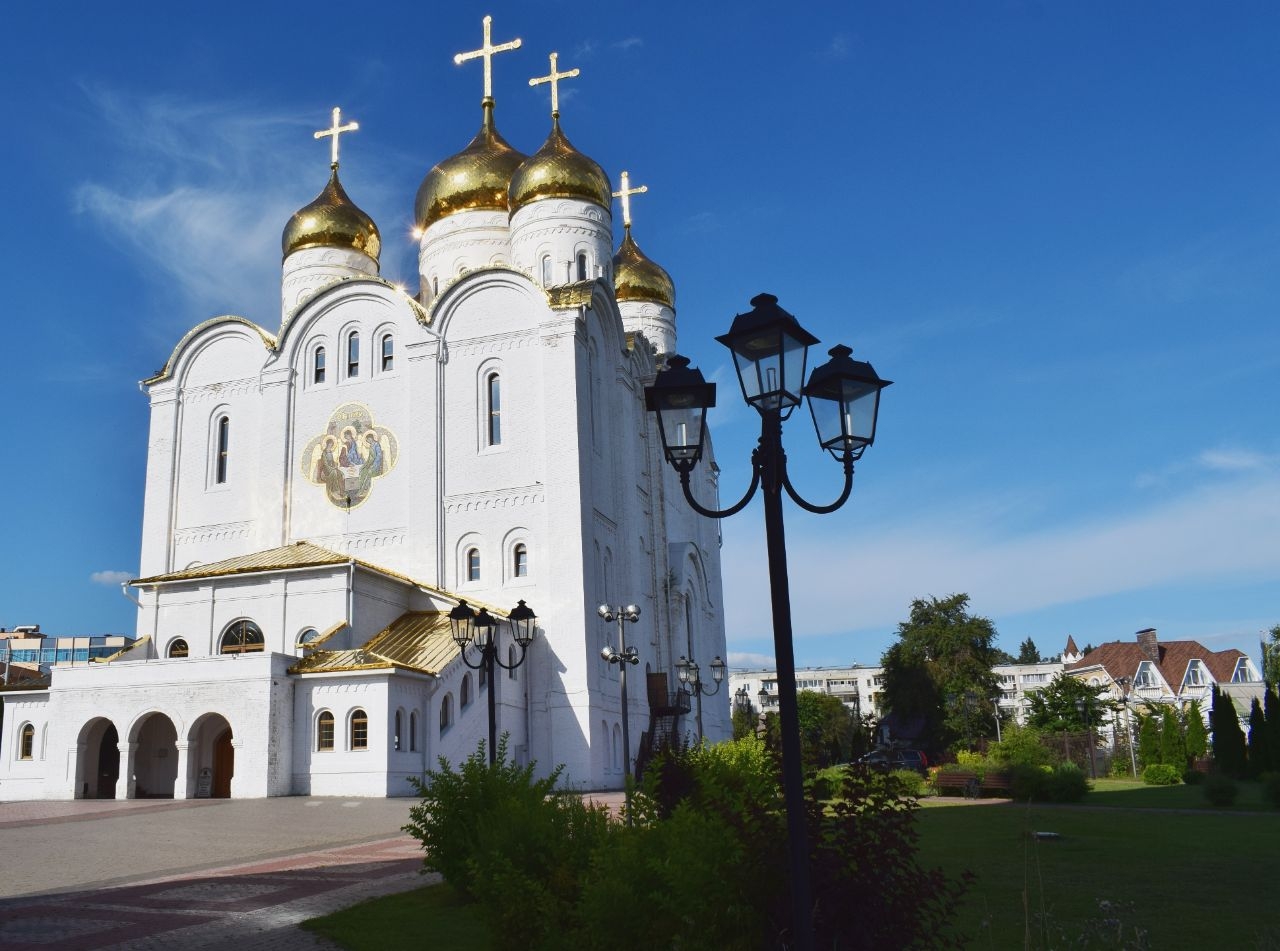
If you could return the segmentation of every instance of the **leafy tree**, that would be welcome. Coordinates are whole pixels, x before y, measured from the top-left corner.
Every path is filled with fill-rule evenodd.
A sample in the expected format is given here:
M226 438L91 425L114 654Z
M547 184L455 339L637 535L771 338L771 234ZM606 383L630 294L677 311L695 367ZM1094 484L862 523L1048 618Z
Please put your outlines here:
M995 660L995 627L989 619L968 613L969 595L961 593L942 598L914 599L908 620L898 624L898 641L885 652L881 661L885 669L884 705L896 718L922 718L921 744L931 751L938 751L963 736L982 736L993 730L994 724L991 698L998 694L998 682L991 669Z
M1280 694L1273 684L1265 691L1263 704L1265 724L1268 738L1267 743L1269 755L1269 761L1264 772L1280 772Z
M1144 715L1140 715L1140 725L1138 741L1138 758L1143 767L1160 764L1161 747L1160 728L1158 718L1153 710Z
M1192 701L1186 712L1185 746L1188 758L1194 761L1203 757L1208 753L1208 735L1205 727L1203 715L1198 701Z
M1069 731L1083 732L1088 725L1097 728L1100 714L1107 706L1102 697L1106 690L1104 686L1093 687L1075 677L1060 672L1044 689L1028 694L1028 723L1042 730L1054 732ZM1082 711L1077 707L1080 700L1087 704L1086 710Z
M855 714L836 697L804 689L797 694L797 709L802 751L806 766L812 769L819 769L849 760L852 750L854 734L857 726Z
M1000 648L995 648L993 654L993 665L1010 665L1018 663L1017 659L1006 651Z
M1263 707L1255 696L1252 701L1249 719L1248 753L1247 772L1249 778L1257 778L1267 769L1271 759Z
M746 706L740 707L735 704L732 713L732 721L733 739L737 740L749 736L755 735L758 724L758 714L754 707L748 703Z
M1222 772L1234 778L1243 778L1246 771L1246 742L1233 701L1215 685L1212 689L1211 726L1214 761Z
M1172 706L1165 706L1161 713L1160 748L1160 759L1162 763L1176 767L1180 773L1187 768L1186 748L1177 714Z
M1018 664L1035 664L1041 662L1041 655L1032 638L1029 637L1021 643L1016 660Z
M1280 684L1280 623L1268 630L1266 637L1262 643L1263 678L1268 686L1274 687Z

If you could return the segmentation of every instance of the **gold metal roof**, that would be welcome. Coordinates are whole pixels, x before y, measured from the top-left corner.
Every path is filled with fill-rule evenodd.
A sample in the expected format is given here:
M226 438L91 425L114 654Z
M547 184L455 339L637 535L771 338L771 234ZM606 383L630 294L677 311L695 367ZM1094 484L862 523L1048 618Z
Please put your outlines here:
M106 657L91 658L92 662L102 664L106 664L121 658L128 653L148 643L151 639L151 635L144 635L128 645Z
M382 669L404 669L436 676L459 654L452 636L447 612L410 612L401 616L358 650L315 651L290 668L290 673L314 673Z
M415 203L415 222L423 230L435 222L459 211L481 209L508 210L508 189L515 171L527 157L510 146L497 131L493 118L494 101L487 97L484 102L482 127L467 147L457 154L440 162L428 172L419 188Z
M554 309L565 309L591 303L595 279L564 285L559 285L547 288L545 290L549 305Z
M360 566L412 584L418 584L412 578L379 566L303 541L286 546L236 557L209 564L131 581L130 585L141 585L287 569L346 564L353 561Z
M518 168L511 180L509 194L511 212L542 198L570 198L592 202L606 209L610 207L612 190L609 178L600 165L574 148L561 130L558 118L553 118L553 128L541 148Z
M380 236L374 220L351 200L339 182L336 163L328 183L317 198L294 214L285 227L282 237L282 252L285 257L297 250L318 247L351 248L362 252L377 261L380 251Z
M645 256L633 239L628 225L625 229L624 239L614 259L614 273L615 295L617 301L629 300L660 303L674 310L675 294L674 285L668 273L661 267Z

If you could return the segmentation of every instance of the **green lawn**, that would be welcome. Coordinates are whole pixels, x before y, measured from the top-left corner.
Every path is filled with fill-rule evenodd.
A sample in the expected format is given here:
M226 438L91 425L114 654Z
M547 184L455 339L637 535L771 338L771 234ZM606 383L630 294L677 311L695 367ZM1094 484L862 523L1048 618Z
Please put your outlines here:
M1123 920L1148 932L1151 949L1280 949L1280 917L1270 899L1271 878L1280 850L1280 812L1269 815L1178 814L1141 810L999 804L923 809L919 815L922 860L955 875L968 868L978 875L959 917L958 928L973 937L972 947L998 949L1063 947L1104 917L1098 906L1099 900L1133 905ZM1101 789L1087 797L1090 805L1121 805L1129 795L1146 805L1149 797L1140 788ZM1194 799L1182 798L1174 788L1149 790L1173 795L1156 797L1155 805L1181 809L1204 800L1197 789ZM1032 832L1057 832L1060 840L1035 839Z
M349 951L399 951L403 949L466 949L470 951L489 951L491 943L490 933L483 921L478 906L462 904L448 884L438 884L371 900L332 914L304 922L301 927L328 938Z
M1210 810L1225 808L1231 811L1250 811L1275 812L1274 807L1262 799L1261 784L1254 782L1238 783L1239 794L1235 803L1229 807L1215 807L1205 799L1202 785L1147 786L1140 781L1128 779L1100 779L1092 782L1095 790L1084 799L1084 805L1130 808L1156 808Z

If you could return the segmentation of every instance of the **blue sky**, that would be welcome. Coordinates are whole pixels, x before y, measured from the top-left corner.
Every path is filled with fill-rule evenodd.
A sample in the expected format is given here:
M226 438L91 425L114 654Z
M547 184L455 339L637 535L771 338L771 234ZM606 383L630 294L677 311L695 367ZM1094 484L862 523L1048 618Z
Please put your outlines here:
M132 632L133 612L114 580L137 569L148 412L136 383L160 366L183 331L213 314L238 313L273 327L278 320L279 231L324 184L329 150L311 137L338 104L362 129L343 141L343 183L384 234L383 275L417 284L410 231L414 193L426 170L467 143L479 123L480 67L453 65L452 54L479 46L481 15L494 15L494 40L523 37L524 48L494 60L498 127L518 149L534 151L548 130L546 87L528 88L552 50L583 75L561 87L565 132L617 179L622 168L651 190L633 203L636 239L676 280L680 348L722 386L714 423L725 500L744 486L758 423L742 402L718 335L756 292L769 291L828 347L844 341L889 379L878 442L859 465L853 499L836 515L787 514L799 664L875 663L914 597L966 591L1011 651L1028 635L1044 650L1132 636L1138 628L1256 652L1258 631L1280 621L1280 56L1280 9L1265 3L1054 3L624 4L504 3L435 5L253 4L202 5L142 4L18 7L0 38L5 135L0 157L9 221L0 262L9 345L8 530L0 550L0 626L37 622L55 633ZM759 504L724 523L725 596L732 658L746 664L772 655ZM839 467L818 449L806 414L795 414L786 435L794 479L818 502L838 492Z

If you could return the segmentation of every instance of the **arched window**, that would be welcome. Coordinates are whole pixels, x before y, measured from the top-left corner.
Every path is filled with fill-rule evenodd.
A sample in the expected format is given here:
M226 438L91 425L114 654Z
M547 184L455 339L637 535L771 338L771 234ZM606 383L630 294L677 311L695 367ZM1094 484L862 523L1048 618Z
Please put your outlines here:
M553 279L552 270L552 260L550 255L544 255L541 260L541 269L542 283L546 286L551 285Z
M348 335L347 342L347 377L352 378L358 376L359 370L359 356L360 344L358 332L353 331Z
M403 749L402 740L402 715L401 711L397 710L394 719L393 750L398 752Z
M522 543L518 543L513 550L513 576L519 578L528 577L528 550L526 545Z
M514 645L509 645L508 654L508 676L510 680L517 680L517 652Z
M417 711L410 712L409 725L409 750L412 752L417 750L418 718Z
M331 712L325 711L320 713L317 719L316 742L316 751L332 751L334 747L334 729L335 719Z
M265 645L264 637L260 628L253 622L249 620L239 620L231 624L224 633L221 639L219 650L221 654L239 654L264 651Z
M613 741L612 745L613 751L613 768L615 772L622 772L622 742L620 726L616 725L613 728Z
M217 422L214 466L215 484L226 484L228 476L229 441L229 417L224 415Z
M363 709L357 708L351 714L349 730L349 749L354 750L366 750L368 746L368 720L367 715Z
M299 636L297 640L297 646L302 647L306 646L317 640L320 635L317 629L313 628L306 628Z
M432 290L433 296L438 295L439 291L439 283L438 276L432 278Z
M487 667L482 666L478 672L479 688L483 690L488 686L487 675Z
M487 374L485 382L485 404L487 445L494 446L501 444L501 385L499 373Z
M440 733L443 735L445 731L449 728L452 722L452 696L448 694L441 700L439 721L440 723Z
M463 711L468 707L471 701L471 678L469 673L464 674L460 689L460 707Z
M380 366L382 372L387 372L392 370L394 365L394 341L392 333L387 333L382 336L380 344L381 350L381 359Z
M186 658L189 654L189 648L187 642L182 638L178 638L169 643L167 653L167 657L172 658Z
M313 383L317 384L321 384L325 382L326 374L326 352L325 347L321 346L316 348L313 359Z
M587 279L588 260L585 252L579 252L576 257L577 273L577 281L583 281Z
M466 554L466 581L480 581L480 554L478 548L469 548Z
M19 754L18 758L22 760L29 760L33 759L34 748L35 728L31 723L26 723L21 727L19 735Z

